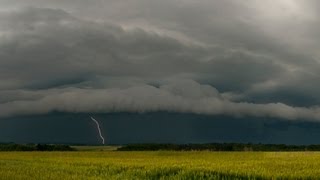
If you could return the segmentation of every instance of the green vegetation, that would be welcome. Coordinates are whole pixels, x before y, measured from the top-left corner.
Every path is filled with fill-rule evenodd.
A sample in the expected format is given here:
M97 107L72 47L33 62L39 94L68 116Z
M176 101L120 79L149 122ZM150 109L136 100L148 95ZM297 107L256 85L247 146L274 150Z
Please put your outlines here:
M56 145L38 144L13 144L10 143L6 144L0 144L0 151L72 151L76 149L69 147L71 146L65 145Z
M265 151L269 152L272 151L320 151L320 145L295 145L273 144L253 144L231 143L212 143L210 144L131 144L123 146L118 148L119 151L154 151L163 150L170 151L168 150L177 151Z
M204 151L192 152L160 151L146 152L124 152L114 151L92 152L77 151L73 152L0 152L0 175L1 179L94 179L196 179L318 179L320 176L320 153L316 152L208 152Z
M122 146L110 146L106 145L100 146L87 146L81 145L83 146L72 146L70 147L78 151L116 151L117 149L121 147Z
M117 151L160 151L158 150L165 151L264 151L268 152L275 151L320 151L320 145L294 145L272 144L252 144L230 143L222 143L200 144L131 144L122 146L116 145L103 146L99 145L94 145L90 146L84 145L74 145L70 146L68 145L50 144L52 145L44 144L28 144L0 143L0 151Z

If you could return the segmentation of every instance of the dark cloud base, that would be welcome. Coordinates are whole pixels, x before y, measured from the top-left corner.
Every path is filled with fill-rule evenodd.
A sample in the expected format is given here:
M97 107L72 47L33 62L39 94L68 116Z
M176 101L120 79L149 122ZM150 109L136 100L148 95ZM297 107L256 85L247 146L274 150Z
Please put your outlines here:
M304 144L318 144L320 137L320 123L313 122L293 121L286 121L277 119L259 118L235 118L227 116L212 116L179 113L155 112L153 113L120 113L94 114L93 116L100 121L103 133L106 138L108 143L113 144L140 143L207 143L214 142L265 143ZM0 142L35 143L67 143L94 144L99 143L99 140L96 128L90 119L91 114L55 113L49 115L17 117L0 120Z

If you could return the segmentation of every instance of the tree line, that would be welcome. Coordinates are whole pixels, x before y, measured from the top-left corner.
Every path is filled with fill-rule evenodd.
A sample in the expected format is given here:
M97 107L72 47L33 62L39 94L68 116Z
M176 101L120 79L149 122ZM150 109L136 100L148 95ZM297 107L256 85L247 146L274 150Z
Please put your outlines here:
M7 144L0 144L0 151L74 151L75 149L67 145L60 145L56 144L52 145L46 144L13 144L9 143Z
M320 145L296 145L274 144L257 144L227 143L212 143L208 144L131 144L123 146L117 149L119 151L157 151L161 150L176 151L320 151Z

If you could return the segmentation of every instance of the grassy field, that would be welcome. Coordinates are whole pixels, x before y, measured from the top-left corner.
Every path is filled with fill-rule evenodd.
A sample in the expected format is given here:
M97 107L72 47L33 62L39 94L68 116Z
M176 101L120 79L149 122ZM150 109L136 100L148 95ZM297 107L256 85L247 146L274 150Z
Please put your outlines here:
M118 152L112 151L90 152L81 151L83 152L0 152L0 179L86 179L279 179L319 179L320 175L320 153L316 152L213 152L170 152L166 151L148 152Z

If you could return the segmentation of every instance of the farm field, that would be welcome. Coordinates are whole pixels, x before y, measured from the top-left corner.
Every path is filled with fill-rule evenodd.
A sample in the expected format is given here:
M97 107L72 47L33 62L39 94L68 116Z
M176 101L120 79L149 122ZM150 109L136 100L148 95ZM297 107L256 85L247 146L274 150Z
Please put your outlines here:
M320 153L316 152L176 152L166 151L144 152L125 152L109 151L93 152L79 151L77 152L0 152L0 179L101 179L279 179L318 179L320 176Z

